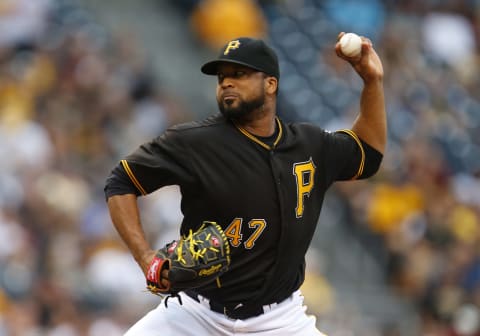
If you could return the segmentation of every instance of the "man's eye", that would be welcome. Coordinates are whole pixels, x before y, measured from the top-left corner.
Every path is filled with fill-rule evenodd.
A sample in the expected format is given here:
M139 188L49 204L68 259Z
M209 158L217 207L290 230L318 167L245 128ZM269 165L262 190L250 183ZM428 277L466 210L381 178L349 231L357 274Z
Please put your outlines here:
M246 74L245 73L244 71L236 71L235 74L236 77L241 77Z

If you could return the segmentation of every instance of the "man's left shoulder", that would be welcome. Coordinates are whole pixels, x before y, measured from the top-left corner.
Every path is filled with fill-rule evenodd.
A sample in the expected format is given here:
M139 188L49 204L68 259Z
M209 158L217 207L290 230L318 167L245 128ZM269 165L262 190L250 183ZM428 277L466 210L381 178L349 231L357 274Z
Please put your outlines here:
M215 114L204 119L187 122L175 125L171 127L172 132L173 131L183 132L196 131L194 130L209 128L226 124L226 119L220 114Z

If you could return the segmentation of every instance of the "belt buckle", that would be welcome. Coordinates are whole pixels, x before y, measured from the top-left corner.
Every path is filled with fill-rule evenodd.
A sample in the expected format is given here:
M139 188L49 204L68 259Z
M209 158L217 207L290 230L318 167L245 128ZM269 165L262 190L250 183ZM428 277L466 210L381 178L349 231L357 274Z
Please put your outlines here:
M223 310L224 316L232 320L236 319L234 318L229 315L229 311L225 305L223 308Z
M235 310L244 306L242 305L244 304L240 303L232 309L228 309L225 305L223 308L224 315L228 318L233 320L238 319L238 317L234 317L229 313L234 313Z

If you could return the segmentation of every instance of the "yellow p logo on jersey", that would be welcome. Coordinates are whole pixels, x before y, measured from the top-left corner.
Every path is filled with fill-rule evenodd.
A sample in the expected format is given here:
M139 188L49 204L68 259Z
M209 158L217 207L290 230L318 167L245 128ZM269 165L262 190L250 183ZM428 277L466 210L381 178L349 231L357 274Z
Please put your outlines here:
M238 49L240 45L240 41L238 40L234 40L230 41L224 51L224 55L226 55L231 51L229 50Z
M312 158L310 157L309 161L294 163L293 168L293 174L296 178L297 190L297 205L295 210L296 218L302 218L304 211L304 201L305 197L309 197L312 190L314 186L314 180L316 168Z

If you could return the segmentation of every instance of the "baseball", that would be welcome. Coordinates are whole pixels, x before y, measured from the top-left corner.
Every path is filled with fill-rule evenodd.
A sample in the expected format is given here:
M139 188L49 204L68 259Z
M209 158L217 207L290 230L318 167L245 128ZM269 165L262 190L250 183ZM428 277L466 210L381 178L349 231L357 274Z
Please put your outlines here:
M345 33L341 38L339 42L340 42L340 47L343 54L348 57L354 57L358 56L361 52L362 39L357 34L353 33Z

